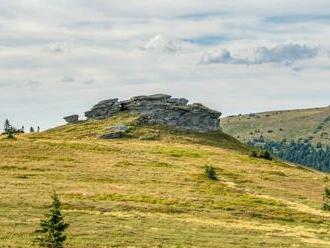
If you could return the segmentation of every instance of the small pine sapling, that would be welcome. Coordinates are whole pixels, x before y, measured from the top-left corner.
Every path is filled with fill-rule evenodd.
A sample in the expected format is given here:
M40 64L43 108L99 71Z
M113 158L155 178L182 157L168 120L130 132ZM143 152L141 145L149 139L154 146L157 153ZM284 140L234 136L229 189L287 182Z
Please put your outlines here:
M58 196L55 192L52 196L53 201L49 213L45 217L45 219L41 220L40 224L40 228L35 232L36 236L33 242L40 247L53 248L64 248L64 243L66 239L65 230L68 228L69 224L65 223L62 215L61 208L61 203Z
M206 167L205 165L204 172L204 173L207 177L208 178L212 180L218 180L218 177L214 167L213 167L209 165L207 165Z
M327 185L329 180L328 177L325 177L324 180L324 189L323 196L322 209L326 211L330 211L330 206L329 202L330 196L330 190Z

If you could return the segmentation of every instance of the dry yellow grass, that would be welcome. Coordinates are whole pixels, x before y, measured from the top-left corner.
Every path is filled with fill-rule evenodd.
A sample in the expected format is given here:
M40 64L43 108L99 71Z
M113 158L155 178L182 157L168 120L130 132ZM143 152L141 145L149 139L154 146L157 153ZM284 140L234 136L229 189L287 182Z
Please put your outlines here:
M50 195L53 190L57 191L63 203L65 218L69 224L67 247L330 247L330 215L320 210L323 174L278 162L250 158L246 147L230 137L220 132L201 134L181 132L162 127L152 127L136 126L135 116L120 116L112 119L63 126L39 134L18 136L16 140L0 139L0 247L30 247L33 233L50 203ZM125 123L133 128L130 132L131 138L119 140L100 140L95 137L113 123ZM203 167L207 164L215 167L220 179L216 181L210 181L203 174Z
M325 145L330 145L330 107L325 107L323 108L302 109L283 111L275 111L235 116L223 118L221 124L225 132L237 137L242 141L246 142L250 140L254 137L262 135L266 138L279 141L285 139L289 140L310 139L313 144L317 144L319 142Z

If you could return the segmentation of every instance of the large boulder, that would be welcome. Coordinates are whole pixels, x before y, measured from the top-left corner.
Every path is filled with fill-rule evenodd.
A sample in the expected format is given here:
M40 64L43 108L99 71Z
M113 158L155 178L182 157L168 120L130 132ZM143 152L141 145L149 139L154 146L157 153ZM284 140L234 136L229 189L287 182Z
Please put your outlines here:
M117 124L119 125L115 125L108 128L106 133L101 135L99 138L106 139L115 139L127 137L127 135L126 133L129 129L129 127L123 124Z
M115 99L110 99L102 101L95 105L93 107L90 111L85 112L85 116L89 119L102 119L110 117L117 113L121 110L121 105L118 101L118 98L113 98Z
M73 115L70 115L63 118L67 123L77 123L79 120L79 115L75 115L77 114Z

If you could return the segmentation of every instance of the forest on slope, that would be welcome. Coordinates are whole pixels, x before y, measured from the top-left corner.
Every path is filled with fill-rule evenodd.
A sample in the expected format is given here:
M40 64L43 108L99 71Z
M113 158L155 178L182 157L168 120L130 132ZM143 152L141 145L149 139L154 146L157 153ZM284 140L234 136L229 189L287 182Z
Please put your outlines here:
M237 138L243 142L253 146L268 150L278 157L287 161L304 165L323 171L330 171L330 107L323 108L303 109L295 110L275 111L259 113L255 113L244 115L230 116L222 119L221 124L224 131L229 134Z

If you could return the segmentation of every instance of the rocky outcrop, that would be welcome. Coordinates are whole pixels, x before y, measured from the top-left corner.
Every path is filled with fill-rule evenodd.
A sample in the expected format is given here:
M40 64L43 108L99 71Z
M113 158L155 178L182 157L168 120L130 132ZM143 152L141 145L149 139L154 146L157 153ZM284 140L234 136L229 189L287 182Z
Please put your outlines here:
M136 96L124 101L120 101L116 98L103 101L100 102L94 106L89 111L85 112L86 119L102 119L114 116L115 115L120 112L128 112L140 114L145 119L147 124L157 124L174 126L181 129L192 130L200 132L205 132L219 129L219 120L221 113L217 111L209 109L201 104L196 103L192 104L188 104L188 100L184 98L173 98L169 95L161 94L154 94L156 95L142 96Z
M67 123L77 123L79 120L79 115L75 115L77 114L73 115L67 116L63 118Z
M106 133L99 136L99 138L104 139L115 139L127 137L127 136L126 132L130 129L129 127L123 124L119 124L119 125L112 126L108 128Z

